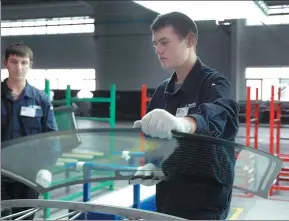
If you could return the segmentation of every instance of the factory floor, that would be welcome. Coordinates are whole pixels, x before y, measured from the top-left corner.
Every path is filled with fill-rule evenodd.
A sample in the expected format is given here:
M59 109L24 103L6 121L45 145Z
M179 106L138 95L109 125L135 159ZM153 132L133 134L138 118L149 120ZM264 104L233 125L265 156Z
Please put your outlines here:
M278 196L273 199L265 199L254 196L253 198L247 198L233 197L231 213L227 219L234 220L289 220L289 198L289 194L280 197ZM288 201L284 201L287 199Z
M277 193L274 193L274 195L268 199L264 199L256 196L248 197L243 193L236 190L234 193L233 200L231 206L231 210L227 220L289 220L289 192L281 191ZM265 127L259 127L259 149L268 152L269 148L269 129ZM282 153L289 153L289 128L281 128L281 149ZM79 128L100 127L107 127L108 125L104 123L100 123L77 119L77 123ZM236 141L238 143L245 144L245 127L241 125ZM92 202L112 192L104 189L93 194ZM64 189L53 191L52 195L52 199L56 199L59 197L64 195L65 193ZM123 182L115 182L115 191L126 187L128 183L121 181ZM131 122L119 122L115 127L131 127L133 123ZM70 188L70 192L79 191L82 187L78 185ZM64 211L56 211L52 213L51 218L64 213ZM38 213L35 219L42 219L42 215ZM114 200L121 200L127 197L125 195L122 197L118 197L119 199Z

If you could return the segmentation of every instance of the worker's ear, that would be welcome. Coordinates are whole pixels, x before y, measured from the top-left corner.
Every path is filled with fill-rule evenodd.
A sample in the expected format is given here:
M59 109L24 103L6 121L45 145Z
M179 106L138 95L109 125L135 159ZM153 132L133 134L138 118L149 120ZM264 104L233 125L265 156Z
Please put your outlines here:
M30 68L34 67L33 66L33 61L30 61Z
M194 35L191 33L190 32L187 36L187 45L189 48L194 47L196 46L196 42L197 42L195 35Z
M7 68L7 60L5 58L3 62L5 68Z

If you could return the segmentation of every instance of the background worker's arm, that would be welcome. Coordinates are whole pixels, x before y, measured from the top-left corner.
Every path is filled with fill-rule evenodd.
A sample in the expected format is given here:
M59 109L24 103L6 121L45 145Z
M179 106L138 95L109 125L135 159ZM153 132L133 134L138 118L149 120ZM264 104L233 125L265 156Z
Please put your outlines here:
M44 113L45 111L44 118L43 131L45 132L58 131L58 128L55 117L53 110L53 107L51 103L47 101L46 103Z

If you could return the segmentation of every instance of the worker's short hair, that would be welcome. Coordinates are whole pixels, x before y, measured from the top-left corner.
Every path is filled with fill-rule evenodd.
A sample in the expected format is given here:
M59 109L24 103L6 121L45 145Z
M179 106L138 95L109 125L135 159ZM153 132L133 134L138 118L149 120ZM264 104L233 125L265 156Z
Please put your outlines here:
M31 60L29 61L33 61L33 52L31 48L25 44L21 42L17 42L17 43L10 44L5 51L5 60L7 60L8 59L10 55L14 55L22 57L27 57Z
M196 24L191 18L184 14L179 12L169 12L171 13L161 14L163 15L158 15L149 28L153 31L157 31L163 28L170 26L174 29L175 33L179 35L181 38L185 38L189 33L193 34L195 37L197 41L198 37L198 29Z

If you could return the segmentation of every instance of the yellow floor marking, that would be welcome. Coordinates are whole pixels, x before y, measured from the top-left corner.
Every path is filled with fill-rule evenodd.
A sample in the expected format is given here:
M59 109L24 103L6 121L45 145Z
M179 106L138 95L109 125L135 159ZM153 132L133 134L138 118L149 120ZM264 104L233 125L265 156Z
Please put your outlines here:
M235 210L235 211L231 217L230 216L229 220L237 220L241 214L244 210L243 208L231 208Z

